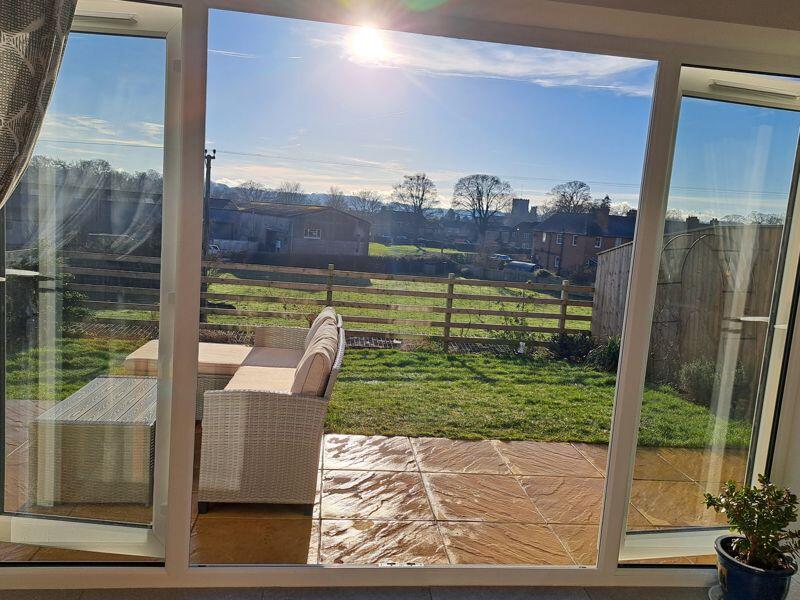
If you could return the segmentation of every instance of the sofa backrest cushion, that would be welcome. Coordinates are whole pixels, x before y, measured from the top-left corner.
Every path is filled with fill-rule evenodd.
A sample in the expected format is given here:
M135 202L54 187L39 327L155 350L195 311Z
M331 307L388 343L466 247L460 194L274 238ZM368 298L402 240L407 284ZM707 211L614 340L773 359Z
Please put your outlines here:
M295 370L295 376L291 392L296 393L309 394L319 396L324 395L327 384L337 353L339 332L335 324L330 322L324 322L318 327Z
M307 334L304 345L304 348L308 348L309 344L319 328L324 323L329 322L335 325L337 321L337 315L333 307L325 307L317 316L312 323Z

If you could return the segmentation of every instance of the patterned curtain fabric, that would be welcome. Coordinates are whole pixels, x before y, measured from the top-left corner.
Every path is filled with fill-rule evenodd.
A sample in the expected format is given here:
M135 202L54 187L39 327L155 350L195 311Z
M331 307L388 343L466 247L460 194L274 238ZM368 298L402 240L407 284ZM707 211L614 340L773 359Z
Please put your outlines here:
M77 0L0 0L0 208L4 205L16 186L28 163L42 124L61 61Z

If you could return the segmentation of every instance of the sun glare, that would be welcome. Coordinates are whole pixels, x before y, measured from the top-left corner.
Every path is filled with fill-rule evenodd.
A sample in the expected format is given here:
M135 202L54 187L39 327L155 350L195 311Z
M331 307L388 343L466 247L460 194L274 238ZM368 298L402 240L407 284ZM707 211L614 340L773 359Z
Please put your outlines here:
M352 56L357 59L364 62L380 62L386 58L388 54L383 38L380 32L373 27L360 27L349 37L349 46Z

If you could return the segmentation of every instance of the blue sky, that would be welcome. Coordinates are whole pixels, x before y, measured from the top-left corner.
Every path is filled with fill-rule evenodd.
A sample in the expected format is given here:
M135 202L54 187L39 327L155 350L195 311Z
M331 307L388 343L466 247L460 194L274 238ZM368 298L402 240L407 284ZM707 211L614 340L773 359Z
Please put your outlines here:
M653 62L392 32L375 32L358 28L212 10L209 30L207 144L218 150L213 179L234 185L251 178L268 186L297 180L307 192L323 192L333 184L349 192L370 188L385 193L406 174L424 170L438 186L442 205L447 207L455 179L474 172L492 173L510 181L517 194L542 203L552 185L575 178L589 182L596 198L609 194L613 201L637 205L655 67ZM158 40L72 34L38 152L68 159L100 157L125 170L161 169L164 45ZM752 210L783 212L800 119L796 113L686 100L683 106L670 206L688 212L719 215Z

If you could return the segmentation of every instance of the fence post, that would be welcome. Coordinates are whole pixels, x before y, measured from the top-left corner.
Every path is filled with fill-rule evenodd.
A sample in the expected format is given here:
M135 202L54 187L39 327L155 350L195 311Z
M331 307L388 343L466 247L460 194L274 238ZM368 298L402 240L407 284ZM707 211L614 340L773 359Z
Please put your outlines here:
M334 264L329 262L328 267L327 285L326 300L328 306L333 306L333 296L334 274Z
M560 333L564 333L566 327L567 315L567 311L569 299L568 289L569 285L569 280L562 280L561 289L561 294L560 298L561 302L560 306L559 329Z
M450 332L450 328L453 303L454 283L455 273L449 273L448 278L446 303L445 322L443 335L444 339L443 342L444 352L449 353Z

